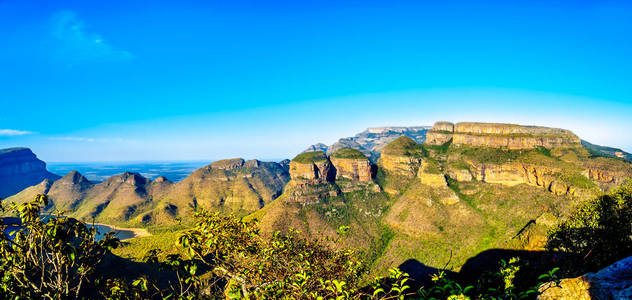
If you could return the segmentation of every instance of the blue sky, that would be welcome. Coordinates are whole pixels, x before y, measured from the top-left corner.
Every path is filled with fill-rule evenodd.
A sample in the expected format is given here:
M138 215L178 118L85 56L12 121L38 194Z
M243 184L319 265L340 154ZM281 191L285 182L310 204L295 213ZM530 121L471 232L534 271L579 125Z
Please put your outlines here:
M373 126L430 125L436 120L506 122L569 128L586 140L632 151L632 5L623 1L488 1L484 2L420 1L286 1L50 1L0 0L0 147L28 146L46 161L207 160L230 157L263 158L291 157L309 145L321 141L329 144Z

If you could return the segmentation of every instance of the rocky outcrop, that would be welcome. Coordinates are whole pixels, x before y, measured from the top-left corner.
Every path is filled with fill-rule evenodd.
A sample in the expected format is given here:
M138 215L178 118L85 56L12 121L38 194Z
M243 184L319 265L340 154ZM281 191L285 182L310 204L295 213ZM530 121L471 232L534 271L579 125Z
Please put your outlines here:
M53 181L61 177L46 170L46 163L38 159L34 153L29 148L9 148L7 149L0 149L0 198L4 198L18 193L29 186L36 185L46 179Z
M240 158L236 158L232 159L228 159L216 161L212 163L211 163L210 167L213 169L222 170L226 170L228 171L233 170L239 168L243 166L245 162L244 159Z
M490 183L501 184L511 186L524 183L533 186L543 188L557 195L585 196L585 191L580 188L574 186L570 183L560 179L562 170L555 168L537 165L533 165L521 163L510 163L502 165L488 164L472 165L475 175L476 180L486 183Z
M413 140L405 136L401 136L383 148L382 153L378 161L378 165L385 170L393 174L399 175L412 178L416 176L417 172L422 160L423 152L419 144L418 144Z
M588 300L593 299L632 299L632 257L628 257L617 262L595 273L588 273L575 278L563 279L558 283L554 282L550 282L543 285L539 288L540 295L538 297L539 300L580 300L584 299Z
M336 169L323 151L316 151L302 153L295 157L290 163L290 174L291 180L288 185L289 201L307 204L316 202L326 198L339 195L341 191L335 184L336 174Z
M422 162L418 172L417 177L420 180L422 184L429 186L434 190L435 198L441 203L447 205L451 205L459 202L459 198L453 190L449 188L445 176L441 171L437 163L431 159L427 159Z
M512 150L525 149L533 149L539 147L551 148L562 147L575 147L580 146L580 139L570 131L562 129L532 126L525 126L510 124L486 123L458 123L455 125L445 122L437 122L427 134L426 143L430 145L442 145L451 140L453 145L465 145L479 147L487 147L508 149Z
M421 164L417 177L420 179L422 183L436 188L441 187L446 187L447 183L445 177L438 168L437 163L429 160L424 160Z
M461 182L468 182L473 180L473 177L469 169L450 167L446 170L446 175L455 180Z
M328 157L327 157L323 151L316 151L314 152L308 152L300 154L290 162L290 175L293 181L303 183L303 182L316 183L333 182L336 177L336 171Z
M598 181L604 183L611 183L617 185L621 184L631 177L630 176L620 172L614 172L609 170L603 169L598 169L588 168L581 173L592 180Z
M330 156L330 160L335 168L336 170L336 179L348 179L353 181L366 182L372 182L372 169L371 164L367 157L357 150L349 148L342 148L335 152Z
M454 124L447 122L436 122L432 128L432 129L428 131L426 135L426 139L425 143L431 145L443 145L451 140L454 132Z

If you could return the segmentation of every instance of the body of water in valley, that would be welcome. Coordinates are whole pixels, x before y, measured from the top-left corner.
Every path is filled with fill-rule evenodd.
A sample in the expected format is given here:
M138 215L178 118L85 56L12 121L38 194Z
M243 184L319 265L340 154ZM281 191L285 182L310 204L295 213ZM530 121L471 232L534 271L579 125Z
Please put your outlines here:
M116 229L111 226L104 224L85 224L89 227L93 227L97 229L97 232L95 238L98 241L104 238L105 235L110 232L115 232L115 236L121 240L129 239L136 237L135 231L121 228L116 228ZM10 226L5 229L5 233L10 236L10 232L17 230L22 227L18 225Z

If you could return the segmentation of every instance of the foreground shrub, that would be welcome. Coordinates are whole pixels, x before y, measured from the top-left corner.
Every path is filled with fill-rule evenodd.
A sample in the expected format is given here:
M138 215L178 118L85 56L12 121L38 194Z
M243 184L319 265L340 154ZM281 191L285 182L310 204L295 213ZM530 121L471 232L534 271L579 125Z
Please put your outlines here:
M546 246L547 250L566 252L572 254L572 258L567 259L566 268L571 275L575 275L600 269L622 258L632 255L632 182L629 182L610 194L603 195L582 205L565 221L560 224L550 232Z
M5 297L10 295L16 298L36 299L38 298L59 299L78 298L88 285L95 284L95 268L109 250L117 246L119 242L112 234L108 234L99 241L95 241L96 230L74 219L57 215L44 218L40 217L40 206L49 204L46 195L38 195L33 202L20 205L14 205L10 207L11 212L19 216L21 223L19 227L10 229L4 224L0 236L0 290Z

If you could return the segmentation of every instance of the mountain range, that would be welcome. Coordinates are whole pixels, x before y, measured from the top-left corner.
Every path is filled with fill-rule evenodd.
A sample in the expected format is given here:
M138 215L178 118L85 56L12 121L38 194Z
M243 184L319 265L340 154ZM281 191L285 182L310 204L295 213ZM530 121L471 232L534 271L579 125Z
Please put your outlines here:
M6 201L25 202L40 193L48 194L52 201L47 210L60 209L77 218L124 226L146 226L174 224L179 220L190 220L193 212L203 209L233 214L259 220L262 231L268 234L278 230L299 229L304 235L334 237L339 226L349 226L350 233L343 243L359 248L372 263L375 272L384 272L384 267L402 264L410 258L434 268L448 264L457 269L470 257L489 248L541 249L547 231L579 204L632 178L632 165L626 159L628 154L620 150L588 144L568 130L508 124L438 122L432 127L395 127L371 128L353 137L341 139L333 145L315 144L292 159L277 163L237 158L217 161L197 170L181 181L174 183L163 177L150 180L136 173L125 172L98 183L91 182L77 172L71 172L60 178L46 178L10 197Z

